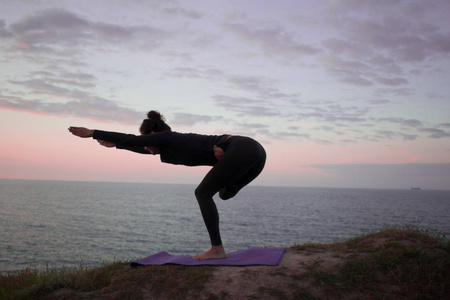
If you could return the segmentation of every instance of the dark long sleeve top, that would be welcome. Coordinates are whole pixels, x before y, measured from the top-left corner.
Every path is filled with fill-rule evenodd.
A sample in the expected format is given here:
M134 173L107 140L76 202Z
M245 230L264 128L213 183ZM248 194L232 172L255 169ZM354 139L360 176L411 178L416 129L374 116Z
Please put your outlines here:
M165 163L186 165L187 166L198 166L205 165L212 166L216 164L217 160L214 154L214 145L218 146L225 142L227 135L205 135L190 133L181 133L169 131L159 132L147 135L140 135L140 136L115 132L110 132L98 130L94 130L93 135L93 139L108 141L116 144L116 148L120 149L124 149L144 154L150 154L143 147L159 147L160 151L160 160Z

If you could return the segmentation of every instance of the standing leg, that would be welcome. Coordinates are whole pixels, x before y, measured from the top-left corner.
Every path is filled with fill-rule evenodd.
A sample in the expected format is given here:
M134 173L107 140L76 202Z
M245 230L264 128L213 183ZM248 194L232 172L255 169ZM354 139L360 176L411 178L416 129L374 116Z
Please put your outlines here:
M220 234L219 225L219 216L217 208L215 203L212 197L217 191L213 188L214 184L211 186L209 183L212 176L207 176L212 172L210 172L196 189L195 194L200 207L201 213L211 240L211 249L207 251L200 255L194 257L194 259L200 260L215 259L225 258L226 254L223 246Z
M236 190L233 192L233 196L244 186L254 179L261 172L265 162L265 152L261 145L251 139L242 137L231 137L230 143L224 156L208 173L196 189L195 193L206 226L211 240L212 248L204 253L193 258L201 260L219 258L224 258L226 255L221 240L219 226L219 215L214 201L212 197L223 188L227 187L236 186Z

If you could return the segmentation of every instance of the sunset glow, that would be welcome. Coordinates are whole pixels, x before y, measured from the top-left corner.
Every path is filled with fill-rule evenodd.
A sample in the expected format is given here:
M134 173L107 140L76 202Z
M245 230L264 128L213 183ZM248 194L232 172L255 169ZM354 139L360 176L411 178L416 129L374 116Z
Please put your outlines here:
M198 183L210 168L204 167L192 168L162 164L157 157L101 147L94 140L76 138L67 131L69 125L138 134L139 125L148 110L160 110L174 131L251 136L262 143L268 154L266 169L253 184L263 185L372 188L408 188L415 186L431 189L450 189L450 22L447 15L450 5L449 1L244 1L179 1L98 1L91 5L78 1L22 1L4 0L0 12L0 131L2 138L0 149L0 178L60 180L190 183Z

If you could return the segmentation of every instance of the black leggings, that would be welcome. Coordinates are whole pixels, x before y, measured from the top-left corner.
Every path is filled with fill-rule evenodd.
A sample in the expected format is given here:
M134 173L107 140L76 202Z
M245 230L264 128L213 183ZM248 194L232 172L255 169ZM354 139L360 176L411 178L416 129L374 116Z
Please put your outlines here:
M252 181L260 174L264 167L266 159L266 154L264 148L257 142L251 138L239 136L231 136L224 144L220 146L225 152L224 156L220 159L214 167L210 170L196 189L195 194L206 226L213 246L218 246L222 244L219 228L219 215L214 201L212 197L218 192L220 197L224 200L234 197L241 189Z

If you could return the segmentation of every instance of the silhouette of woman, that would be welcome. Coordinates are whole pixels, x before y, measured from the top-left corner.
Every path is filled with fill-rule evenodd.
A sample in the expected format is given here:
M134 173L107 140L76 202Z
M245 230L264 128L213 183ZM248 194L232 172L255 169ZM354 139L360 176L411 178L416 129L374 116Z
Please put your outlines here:
M226 258L226 253L220 236L219 223L219 214L213 196L218 192L221 199L226 200L232 198L245 186L255 179L263 170L266 159L266 153L263 147L256 141L248 137L227 135L204 135L192 133L183 133L173 132L159 112L150 110L140 126L140 136L129 134L96 130L80 127L70 127L69 131L76 136L84 138L95 138L102 146L129 150L137 153L159 155L162 162L172 164L177 164L189 166L201 166L206 165L212 167L195 190L195 194L211 241L211 249L193 258L200 260Z

